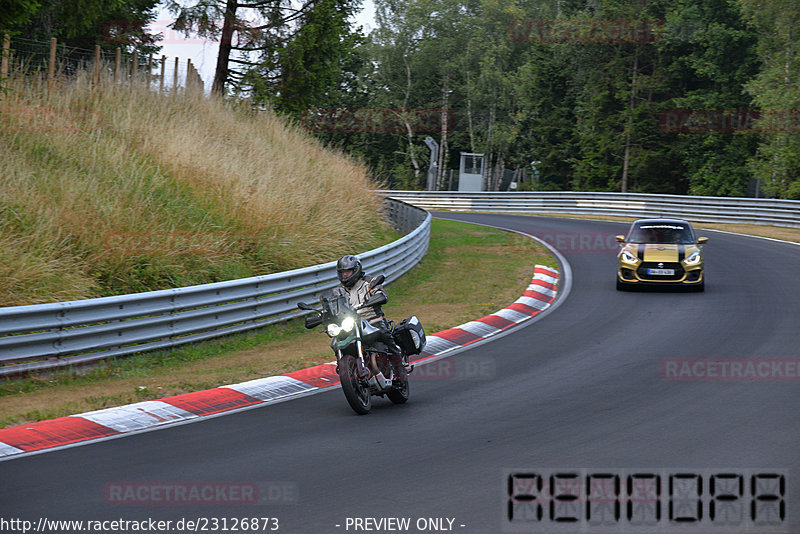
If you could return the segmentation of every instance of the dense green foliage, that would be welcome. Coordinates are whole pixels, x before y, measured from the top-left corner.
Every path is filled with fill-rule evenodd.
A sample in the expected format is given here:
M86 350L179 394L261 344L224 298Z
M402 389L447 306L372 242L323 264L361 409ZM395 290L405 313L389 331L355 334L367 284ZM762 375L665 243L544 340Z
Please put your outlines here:
M3 8L0 12L0 30L8 31L21 26L27 23L40 6L38 1L34 0L6 0L3 4Z
M800 108L800 49L798 9L791 0L591 0L546 1L542 0L376 0L377 28L350 57L350 74L342 80L337 106L349 109L395 109L399 115L418 109L448 109L448 131L419 128L354 128L314 125L320 137L364 158L377 174L396 187L425 188L429 156L423 140L430 135L439 142L443 153L437 187L447 189L446 169L458 169L460 152L478 152L487 154L486 188L505 189L512 177L524 189L596 190L742 196L760 193L800 199L800 138L796 114L786 113ZM739 116L743 110L778 110L790 125L782 131L775 131L775 120L754 122L743 129L721 127L708 117ZM607 33L629 27L646 29L619 39L591 38L590 22L601 28L605 20ZM683 128L670 128L663 117L682 109ZM558 39L558 26L575 30Z
M762 66L756 77L747 82L746 89L759 109L772 111L772 114L766 113L760 124L766 133L760 137L757 155L749 160L749 167L753 174L764 183L769 194L800 200L800 136L798 130L800 107L800 19L800 7L793 0L740 0L746 19L759 34L758 51Z
M223 40L213 91L249 97L256 106L269 106L300 121L326 142L361 157L381 180L397 188L425 188L429 163L428 136L441 145L434 178L438 189L456 188L447 170L458 169L460 152L486 153L485 189L505 190L513 180L521 189L627 191L729 196L762 195L800 199L800 11L792 0L375 0L378 27L366 36L349 26L359 0L248 0L170 0L167 4L177 16L176 29ZM155 0L11 0L0 17L0 27L38 39L55 36L73 46L120 43L145 50L156 44L140 24L152 19Z
M121 46L130 50L136 48L141 53L157 52L159 48L156 43L159 37L146 32L146 26L154 21L159 0L11 0L8 11L5 7L0 11L0 31L9 32L34 40L45 41L55 36L62 44L72 48L92 49L96 44L108 48Z
M188 4L174 0L169 0L166 5L177 16L174 28L187 34L193 33L220 40L213 91L219 94L231 94L249 96L255 104L261 105L268 101L275 109L298 117L309 107L330 102L350 51L361 42L360 35L351 29L349 19L358 5L358 0L304 0L300 2L287 2L283 0L251 0L245 3L234 0L194 0Z

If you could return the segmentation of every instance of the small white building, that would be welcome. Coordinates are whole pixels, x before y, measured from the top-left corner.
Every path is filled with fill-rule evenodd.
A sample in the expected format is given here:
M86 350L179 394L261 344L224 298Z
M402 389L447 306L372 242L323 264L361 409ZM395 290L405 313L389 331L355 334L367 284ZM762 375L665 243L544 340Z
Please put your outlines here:
M485 155L483 154L460 152L460 163L458 189L460 191L483 191L484 183L484 175Z

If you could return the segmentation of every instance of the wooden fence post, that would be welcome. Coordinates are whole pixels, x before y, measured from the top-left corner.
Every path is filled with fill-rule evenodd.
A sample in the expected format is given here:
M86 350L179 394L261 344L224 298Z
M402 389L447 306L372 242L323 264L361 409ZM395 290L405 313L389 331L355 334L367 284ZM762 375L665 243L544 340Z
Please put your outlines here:
M191 59L187 59L187 70L185 84L185 95L188 96L192 92L192 88L190 88L192 81L192 74L193 66L191 62Z
M100 72L101 50L100 45L95 45L95 56L93 70L93 83L95 86L99 86L100 80Z
M118 46L116 49L115 61L114 74L114 79L115 85L119 80L119 76L121 65L121 50Z
M164 85L165 69L166 60L166 56L162 56L161 63L160 76L159 89L159 93L163 92Z
M153 56L151 52L148 57L148 63L146 80L147 88L149 89L151 84L152 76L152 72Z
M138 52L135 48L132 53L131 66L131 85L133 85L137 74L138 66Z
M177 95L178 87L178 74L179 62L179 58L176 57L175 60L174 64L173 81L173 93Z
M9 66L10 44L10 35L6 33L4 36L2 48L2 58L0 62L0 77L3 78L7 77L9 73Z
M197 70L191 62L190 65L191 78L187 82L187 87L190 87L191 93L196 94L201 88L202 84L202 80Z
M47 79L47 89L49 93L52 89L55 75L56 49L57 45L57 40L54 36L53 38L51 38L49 59Z

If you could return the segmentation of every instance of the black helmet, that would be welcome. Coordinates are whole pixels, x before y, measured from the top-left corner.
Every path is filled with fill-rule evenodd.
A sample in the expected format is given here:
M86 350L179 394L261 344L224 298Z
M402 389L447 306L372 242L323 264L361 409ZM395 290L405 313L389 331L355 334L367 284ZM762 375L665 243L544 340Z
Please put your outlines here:
M350 255L346 255L337 261L337 274L338 278L343 285L347 287L352 287L356 281L362 277L363 273L361 262L356 256Z

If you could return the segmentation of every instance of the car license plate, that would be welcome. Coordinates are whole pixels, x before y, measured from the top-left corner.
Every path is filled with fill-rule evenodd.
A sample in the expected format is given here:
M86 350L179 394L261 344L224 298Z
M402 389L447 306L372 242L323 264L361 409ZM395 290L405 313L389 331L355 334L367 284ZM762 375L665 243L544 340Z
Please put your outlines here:
M652 268L648 269L648 275L665 276L673 276L675 273L674 269L657 269Z

